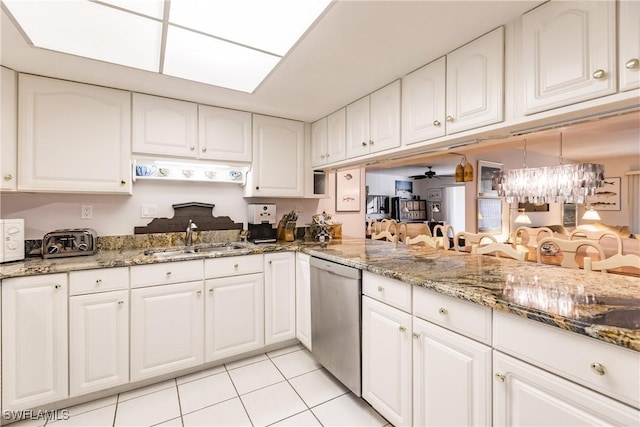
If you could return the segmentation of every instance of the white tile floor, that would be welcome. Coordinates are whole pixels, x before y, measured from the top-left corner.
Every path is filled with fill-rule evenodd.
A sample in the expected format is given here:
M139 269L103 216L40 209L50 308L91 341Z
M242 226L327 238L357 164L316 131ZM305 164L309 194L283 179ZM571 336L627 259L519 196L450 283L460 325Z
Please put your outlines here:
M354 395L318 364L307 350L299 345L252 357L150 386L68 408L69 420L50 421L46 425L52 427L85 426L249 426L386 426L387 422L364 401ZM42 423L24 421L10 425L14 427L38 426Z

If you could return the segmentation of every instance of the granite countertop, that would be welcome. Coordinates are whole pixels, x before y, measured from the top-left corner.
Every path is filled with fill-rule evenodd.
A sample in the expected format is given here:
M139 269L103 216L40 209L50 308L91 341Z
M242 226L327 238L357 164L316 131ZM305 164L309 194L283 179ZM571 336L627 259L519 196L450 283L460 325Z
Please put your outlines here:
M247 242L243 247L209 252L185 253L159 251L160 257L149 253L149 249L100 250L96 255L53 259L32 258L0 265L0 278L16 277L90 269L151 264L193 259L201 259L282 251L299 251L436 291L444 294L531 319L640 352L640 277L584 271L484 255L473 255L451 251L436 250L419 245L410 246L366 239L343 238L332 242L324 248L314 242L297 241L285 243L255 245Z

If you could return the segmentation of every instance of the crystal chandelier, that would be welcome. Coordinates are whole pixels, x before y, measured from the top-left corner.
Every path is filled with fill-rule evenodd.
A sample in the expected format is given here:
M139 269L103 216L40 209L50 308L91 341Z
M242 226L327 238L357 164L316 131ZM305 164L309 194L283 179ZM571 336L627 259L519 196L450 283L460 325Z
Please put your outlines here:
M526 139L524 143L524 167L520 169L514 169L506 171L498 171L494 173L492 185L494 189L498 191L499 196L504 197L508 203L564 203L585 204L587 196L594 195L596 189L604 184L604 165L591 163L562 164L562 134L560 134L560 165L556 166L530 168L526 168Z

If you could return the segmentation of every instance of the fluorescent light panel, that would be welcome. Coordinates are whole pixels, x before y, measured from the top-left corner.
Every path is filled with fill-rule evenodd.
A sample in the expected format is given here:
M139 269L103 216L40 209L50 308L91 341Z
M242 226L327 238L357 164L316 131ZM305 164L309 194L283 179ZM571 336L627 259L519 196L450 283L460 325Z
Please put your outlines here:
M253 92L332 0L170 0L169 17L164 17L164 0L29 0L2 0L31 42L38 47L159 73L163 18L168 23L163 70L163 74L246 92Z

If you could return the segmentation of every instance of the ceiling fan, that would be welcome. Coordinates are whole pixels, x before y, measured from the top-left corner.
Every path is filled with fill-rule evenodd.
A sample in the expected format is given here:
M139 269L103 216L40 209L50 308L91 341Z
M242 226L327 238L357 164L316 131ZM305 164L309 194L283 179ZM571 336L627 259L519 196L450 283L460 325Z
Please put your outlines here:
M427 178L429 179L434 178L434 177L439 179L440 178L436 176L436 172L431 170L433 166L427 166L428 170L423 174L421 175L417 175L409 176L409 178L418 180Z

